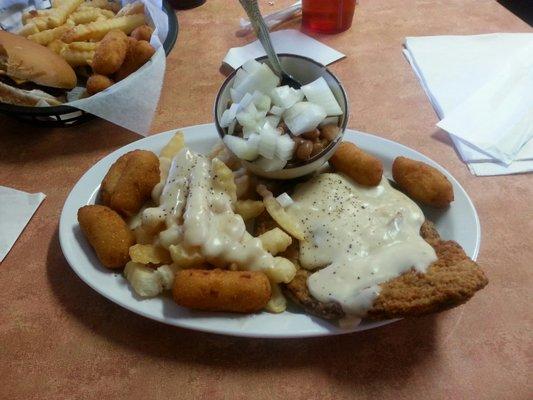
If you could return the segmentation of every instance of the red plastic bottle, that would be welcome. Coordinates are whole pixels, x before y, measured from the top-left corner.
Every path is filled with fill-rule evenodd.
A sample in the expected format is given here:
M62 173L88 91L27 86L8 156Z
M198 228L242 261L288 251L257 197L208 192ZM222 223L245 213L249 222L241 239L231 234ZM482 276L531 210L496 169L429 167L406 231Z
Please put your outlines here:
M348 30L351 26L355 9L356 0L302 0L302 26L305 31L320 33L333 34Z

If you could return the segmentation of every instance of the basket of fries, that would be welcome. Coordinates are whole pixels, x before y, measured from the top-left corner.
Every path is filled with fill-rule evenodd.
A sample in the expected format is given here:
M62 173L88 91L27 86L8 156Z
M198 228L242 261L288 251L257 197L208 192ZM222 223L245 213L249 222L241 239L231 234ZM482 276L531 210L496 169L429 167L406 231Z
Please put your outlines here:
M122 91L131 98L132 92L127 90L144 74L156 75L162 81L165 65L164 59L173 47L177 37L178 25L176 15L166 0L55 0L49 1L27 0L12 0L11 7L2 10L0 38L0 53L6 53L5 59L0 58L0 112L40 125L53 126L72 126L97 116L119 123L111 118L107 118L106 112L99 113L97 109L110 110L109 104L120 104L113 99ZM157 105L159 91L151 96ZM158 67L156 73L149 71Z

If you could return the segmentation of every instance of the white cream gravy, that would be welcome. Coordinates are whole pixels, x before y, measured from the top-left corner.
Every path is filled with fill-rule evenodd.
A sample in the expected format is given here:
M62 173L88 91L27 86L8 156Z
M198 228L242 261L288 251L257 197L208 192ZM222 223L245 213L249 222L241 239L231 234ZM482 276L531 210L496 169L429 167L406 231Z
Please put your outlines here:
M274 281L278 281L279 273L274 275L274 269L279 272L281 268L294 269L292 263L288 266L280 265L273 256L264 249L260 239L252 237L247 231L242 217L233 211L231 196L215 185L212 161L185 148L172 160L165 183L158 200L158 206L145 209L142 214L142 224L147 227L164 223L164 228L157 236L156 243L168 249L172 245L179 244L192 251L199 251L211 264L222 267L235 264L241 269L264 271ZM285 276L292 278L294 271L288 271Z
M321 302L336 301L348 315L364 316L379 294L379 285L413 268L423 273L436 258L435 250L418 234L425 217L419 207L405 195L391 187L387 179L383 178L378 186L370 188L358 185L345 176L334 173L325 173L316 176L297 187L292 197L295 203L286 209L288 213L299 219L304 227L307 240L300 243L300 262L303 267L310 270L322 268L310 276L307 283L311 294Z

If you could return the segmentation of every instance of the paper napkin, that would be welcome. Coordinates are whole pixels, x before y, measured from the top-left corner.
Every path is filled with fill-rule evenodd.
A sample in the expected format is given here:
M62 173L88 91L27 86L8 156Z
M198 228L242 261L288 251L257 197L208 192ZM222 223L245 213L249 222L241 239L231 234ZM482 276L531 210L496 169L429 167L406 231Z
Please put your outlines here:
M491 131L493 140L490 144L482 141L487 137L487 133L478 131L475 139L470 129L461 129L466 133L451 137L462 159L469 164L469 169L477 175L495 175L533 171L533 142L527 140L529 130L527 120L531 117L525 99L529 96L520 85L515 85L513 93L510 82L516 82L517 74L527 81L529 78L519 71L527 64L529 47L533 42L533 34L490 34L469 36L406 37L404 53L420 81L439 117L445 119L470 104L470 109L465 118L472 124L480 128L485 124L492 127L497 117L505 129ZM498 87L504 88L510 100L525 96L520 104L522 118L516 113L508 115L505 111L510 109L503 100L503 96L494 94ZM485 104L485 112L488 107L497 107L499 114L490 112L485 118L478 111L482 97ZM507 129L517 124L511 122L523 119L523 129L513 128L520 132L520 138L516 139L516 134ZM505 140L495 146L495 140L500 136L505 138L506 134L513 144ZM504 154L495 150L497 146L502 146ZM493 93L493 101L488 93ZM515 165L508 165L514 160Z
M514 160L521 149L533 136L533 43L510 58L505 66L490 80L449 113L436 125L497 160L509 165Z
M330 64L346 56L345 55L297 30L289 29L291 30L282 30L271 33L272 42L277 53L287 53L299 55L311 58L324 65ZM266 55L259 40L255 41L247 45L241 47L231 48L226 55L223 62L236 69L250 59L260 57Z
M46 196L42 193L32 194L9 188L0 186L0 263L4 259L23 230L39 206Z

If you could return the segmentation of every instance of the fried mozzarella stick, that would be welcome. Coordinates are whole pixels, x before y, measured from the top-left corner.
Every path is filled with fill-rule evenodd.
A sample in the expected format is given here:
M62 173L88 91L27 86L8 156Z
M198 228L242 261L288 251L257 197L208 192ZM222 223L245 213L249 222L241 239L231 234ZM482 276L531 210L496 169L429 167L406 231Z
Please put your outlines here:
M447 207L454 199L453 187L445 175L435 168L420 161L416 161L405 157L398 157L393 161L392 171L394 180L406 194L414 200L433 207L440 208Z
M107 207L99 205L89 205L83 207L78 210L78 220L81 230L91 246L95 251L98 258L105 267L113 269L118 268L122 268L130 260L129 251L130 246L135 245L135 239L133 234L123 219L115 212Z
M383 170L383 165L379 159L363 151L354 144L349 142L341 142L329 162L336 170L345 174L361 185L368 186L377 186L381 181Z
M178 272L175 277L173 289L173 297L176 303L185 307L207 311L220 311L246 313L258 312L266 306L271 296L271 288L269 280L264 273L257 271L231 271L218 269L210 270L187 269Z

